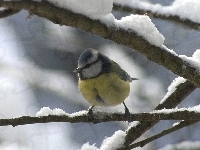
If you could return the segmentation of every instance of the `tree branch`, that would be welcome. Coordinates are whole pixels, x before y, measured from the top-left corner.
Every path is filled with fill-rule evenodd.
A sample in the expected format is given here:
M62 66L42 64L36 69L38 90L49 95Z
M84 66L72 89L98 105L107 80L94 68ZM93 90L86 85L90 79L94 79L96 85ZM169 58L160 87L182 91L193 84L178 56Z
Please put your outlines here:
M113 25L112 26L108 26L104 24L99 20L93 20L86 17L80 14L77 14L65 9L59 8L50 3L46 1L38 2L29 0L13 1L6 1L0 0L0 6L10 9L22 10L23 9L27 10L31 13L48 19L52 21L61 25L65 25L75 27L91 33L96 34L106 39L109 39L119 44L121 44L131 48L146 56L148 59L153 61L165 67L175 73L189 80L179 86L175 92L162 104L161 104L155 109L160 109L169 107L170 108L174 107L178 104L197 87L194 86L200 87L200 77L199 70L194 66L167 51L165 47L156 47L140 36L139 36L133 31L128 31L117 27ZM158 122L159 121L143 121L135 127L131 128L126 131L127 135L125 140L125 146L129 145L142 134ZM27 122L23 120L29 120L29 117L26 117L21 120L19 119L15 122L4 119L4 123L10 122L9 123L14 126L25 123ZM36 119L42 120L47 122L50 118L42 117L42 119L34 117L32 123L41 123ZM122 113L121 116L117 116L118 120L121 121L124 120L120 117L124 117ZM87 118L85 115L83 123ZM59 121L63 122L58 119ZM81 120L81 118L78 119Z
M176 106L182 101L184 100L186 96L187 96L197 88L191 83L192 82L186 81L185 82L178 85L176 90L161 104L158 105L155 109L155 110L159 110L161 109L168 108L166 109L172 108ZM152 127L157 123L160 122L157 120L155 121L147 122L143 121L139 123L135 126L132 127L127 130L126 131L126 135L127 133L125 140L124 147L128 146L134 141L138 138L144 133Z
M106 39L109 39L119 44L121 44L131 48L146 56L150 60L155 62L165 67L175 73L189 80L194 84L200 88L200 74L198 69L197 69L191 64L174 55L168 51L166 51L166 47L157 47L151 44L146 40L140 36L139 36L133 31L125 30L114 25L107 26L107 25L103 23L99 20L93 20L84 16L80 14L77 14L65 9L59 8L50 3L46 1L38 2L32 0L10 1L6 1L0 0L0 6L6 8L22 10L23 9L28 10L32 14L38 15L38 16L46 18L58 24L63 25L75 27L91 33L96 34Z
M5 9L1 11L0 12L0 18L4 18L15 14L19 12L19 10L9 9Z
M188 126L193 124L197 122L198 121L192 120L194 121L183 121L176 125L171 127L171 128L164 130L161 132L157 134L146 139L130 145L128 148L128 149L132 149L138 147L142 147L151 142L161 137L171 133L175 131Z
M24 116L18 118L6 119L0 119L0 126L5 126L10 125L15 126L29 124L41 123L56 122L63 122L78 123L83 122L88 123L88 120L87 111L82 111L81 113L80 111L78 115L77 113L62 115L63 116L57 115L51 115L38 117ZM178 120L195 121L199 121L200 119L200 113L198 112L186 110L182 110L176 109L178 110L164 110L165 112L169 111L169 113L162 112L162 111L147 113L131 114L132 120L133 121L142 121L149 122L161 120ZM96 124L97 123L115 121L126 121L126 118L125 118L123 113L102 112L96 110L95 109L94 114L94 118L91 122Z
M183 19L179 17L181 16L175 16L174 14L174 16L162 14L157 13L159 12L154 12L150 10L145 10L138 8L133 8L129 6L122 5L114 3L113 8L114 10L119 11L134 13L143 15L145 14L149 16L150 17L152 17L165 20L170 21L171 21L175 22L192 29L199 30L199 28L200 24L196 22L194 22L188 19Z

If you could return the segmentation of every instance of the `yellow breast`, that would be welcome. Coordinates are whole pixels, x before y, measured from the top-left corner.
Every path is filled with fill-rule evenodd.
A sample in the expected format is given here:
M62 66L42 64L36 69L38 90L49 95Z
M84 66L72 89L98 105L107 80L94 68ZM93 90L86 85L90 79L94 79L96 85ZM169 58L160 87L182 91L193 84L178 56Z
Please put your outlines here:
M129 94L130 90L130 86L128 81L123 81L125 80L120 79L118 75L114 73L106 73L92 79L82 80L79 79L78 85L81 92L83 96L91 105L96 106L108 106L117 105L123 102ZM103 101L100 101L98 97L99 96Z

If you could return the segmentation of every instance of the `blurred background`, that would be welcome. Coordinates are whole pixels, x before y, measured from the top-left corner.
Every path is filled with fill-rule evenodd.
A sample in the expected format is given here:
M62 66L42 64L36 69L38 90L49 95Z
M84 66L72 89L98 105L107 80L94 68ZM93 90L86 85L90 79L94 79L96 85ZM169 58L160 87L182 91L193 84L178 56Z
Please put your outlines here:
M130 111L135 113L142 112L148 112L154 109L159 103L164 96L170 83L178 76L163 67L147 59L142 55L133 50L97 36L71 27L61 26L45 19L34 16L29 16L28 11L22 11L12 16L0 19L0 103L0 118L9 118L27 115L34 116L42 107L59 108L64 110L65 112L70 113L88 109L90 105L86 102L79 92L77 85L77 76L72 72L77 66L78 57L85 48L93 48L98 50L114 60L132 76L141 79L131 83L131 92L129 96L125 101ZM53 123L26 125L14 127L8 126L4 127L0 127L0 149L4 150L64 150L68 149L73 150L80 149L83 144L88 142L99 147L105 137L112 136L115 131L120 130L125 130L128 126L127 122L109 122L107 123L92 124L86 123ZM157 28L165 38L165 45L169 48L174 50L177 54L191 56L195 50L200 48L200 32L186 27L177 23L165 20L150 18ZM169 144L175 144L187 140L196 141L200 140L199 136L200 132L197 127L199 123L186 128L182 129L159 139L142 148L136 149L149 150L159 149ZM196 90L177 107L190 107L199 104L200 91ZM142 136L143 138L155 134L176 122L177 121L162 121ZM116 111L124 112L123 104L118 106L106 108L96 108L112 111ZM149 0L150 3L159 3L163 5L170 5L173 0L164 1L158 0ZM130 14L128 13L112 11L117 19Z

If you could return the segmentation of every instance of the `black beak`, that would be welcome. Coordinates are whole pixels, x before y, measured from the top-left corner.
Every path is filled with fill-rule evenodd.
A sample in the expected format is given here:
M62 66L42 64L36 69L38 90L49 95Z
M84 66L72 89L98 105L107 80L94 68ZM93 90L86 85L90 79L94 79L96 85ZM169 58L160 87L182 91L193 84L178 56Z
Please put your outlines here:
M81 72L81 69L80 68L76 68L73 72L77 73Z

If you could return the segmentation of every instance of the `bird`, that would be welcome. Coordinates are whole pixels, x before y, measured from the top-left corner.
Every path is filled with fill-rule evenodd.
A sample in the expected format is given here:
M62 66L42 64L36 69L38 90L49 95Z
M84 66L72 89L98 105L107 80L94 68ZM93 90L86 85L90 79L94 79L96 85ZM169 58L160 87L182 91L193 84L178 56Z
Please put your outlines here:
M92 120L93 118L93 108L96 106L115 106L121 104L122 102L125 108L125 114L124 114L127 121L129 122L131 121L130 112L124 101L129 96L130 90L130 83L134 80L139 80L136 78L131 78L129 74L124 70L114 61L105 55L94 49L90 48L88 48L82 52L78 60L78 68L77 68L73 71L78 74L78 88L82 95L91 105L88 110L88 120Z

